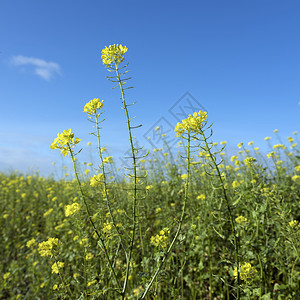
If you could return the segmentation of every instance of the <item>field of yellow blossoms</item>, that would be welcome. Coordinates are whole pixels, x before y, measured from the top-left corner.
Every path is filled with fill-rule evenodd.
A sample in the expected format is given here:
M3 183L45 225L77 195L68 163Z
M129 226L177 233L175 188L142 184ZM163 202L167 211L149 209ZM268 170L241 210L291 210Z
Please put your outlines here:
M121 45L112 45L101 50L103 63L110 73L108 78L120 89L127 126L131 155L128 159L131 168L118 171L113 157L108 155L101 138L101 126L105 101L96 98L89 101L82 108L91 124L94 141L86 147L93 148L97 159L96 163L80 161L81 139L70 129L63 129L49 147L73 163L72 175L59 180L49 177L45 178L36 174L0 173L1 240L0 245L1 260L0 269L0 299L201 299L300 299L300 147L298 135L295 131L283 143L276 130L273 138L265 137L269 149L267 153L262 153L253 142L238 145L240 151L232 156L226 151L226 142L212 142L211 127L207 113L201 111L189 116L176 125L174 132L178 139L178 155L171 150L166 141L163 148L155 149L146 155L140 155L140 149L133 144L134 127L126 97L126 68L125 55L128 49ZM160 135L160 128L155 131Z

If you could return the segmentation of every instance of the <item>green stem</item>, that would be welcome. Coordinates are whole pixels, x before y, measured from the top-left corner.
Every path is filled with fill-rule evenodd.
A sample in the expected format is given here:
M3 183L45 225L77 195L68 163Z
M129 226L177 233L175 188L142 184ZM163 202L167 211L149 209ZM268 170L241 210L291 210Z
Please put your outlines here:
M179 223L177 230L173 239L166 253L165 253L163 258L152 278L148 284L143 294L140 299L145 299L145 298L157 276L164 265L176 241L181 230L182 224L185 216L185 212L188 195L189 182L190 172L190 132L188 132L188 136L187 155L187 177L185 183L185 193L184 200L181 217Z
M52 253L54 258L54 260L57 266L59 276L62 282L64 287L67 292L67 293L71 300L72 298L73 300L73 295L68 285L66 285L65 281L60 271L59 270L58 264L57 264L58 262L55 255L53 254L55 253Z
M88 215L89 220L92 225L92 226L100 241L101 245L103 249L108 262L110 268L112 272L117 285L120 290L120 286L116 276L115 272L108 254L107 248L106 248L104 240L101 236L95 225L91 216L91 214L85 198L85 197L80 180L77 172L77 168L76 168L74 155L70 145L68 143L69 150L72 160L74 172L79 188L81 195L81 197L85 205L86 210Z
M115 63L115 69L117 76L117 78L121 92L122 96L123 107L125 111L129 136L131 150L132 158L133 169L134 185L133 210L132 215L133 213L133 226L131 239L128 257L127 259L125 279L122 291L123 300L125 297L125 295L127 287L129 274L129 270L131 261L132 253L134 245L136 226L137 218L136 214L137 192L137 161L135 151L137 150L134 148L133 141L131 130L130 119L125 99L125 95L124 91L123 86L119 72L119 68L118 63Z
M100 136L100 132L98 116L97 112L95 111L96 129L97 133L98 149L98 153L101 161L101 165L103 176L103 181L105 194L105 198L112 222L115 229L119 237L120 241L120 243L124 251L126 259L127 261L127 252L123 242L123 240L119 231L116 224L115 220L113 216L112 211L109 200L108 193L107 183L103 157L101 149Z
M215 158L211 152L206 138L204 133L200 127L199 131L205 143L205 148L208 153L216 171L217 171L218 177L221 184L223 195L225 199L229 217L233 235L234 239L235 255L235 262L237 270L237 299L239 300L240 298L240 274L239 270L238 243L233 217L229 201L224 185L223 179L220 171L216 162Z
M257 253L257 257L259 262L260 268L260 291L259 300L263 299L262 298L263 280L263 274L264 276L263 268L259 253Z

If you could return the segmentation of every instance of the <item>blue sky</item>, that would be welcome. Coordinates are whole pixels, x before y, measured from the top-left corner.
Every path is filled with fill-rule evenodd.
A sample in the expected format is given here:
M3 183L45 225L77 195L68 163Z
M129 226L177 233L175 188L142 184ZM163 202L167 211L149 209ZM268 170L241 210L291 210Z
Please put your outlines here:
M132 116L136 115L136 122L144 126L135 132L139 143L151 148L146 136L158 122L166 122L164 126L175 126L177 121L169 110L188 92L199 104L207 109L209 120L214 123L214 141L227 140L229 149L235 149L238 142L254 141L256 146L265 147L264 136L273 136L274 128L278 129L283 140L299 129L300 97L300 41L299 37L300 19L300 1L253 0L249 1L216 0L208 1L98 1L56 0L48 1L30 0L24 1L2 0L0 6L0 97L1 101L0 120L0 171L15 170L26 171L39 168L43 175L53 171L52 162L61 163L60 153L49 148L57 133L69 128L82 140L82 161L86 160L89 151L85 150L87 141L94 141L88 133L93 131L82 110L86 102L93 98L104 99L106 120L103 124L103 144L107 145L110 153L118 157L128 150L128 144L124 113L121 109L120 94L105 77L109 74L101 62L101 49L111 44L122 44L128 47L126 58L132 78L129 84L135 87L128 92L127 99L138 102L131 110ZM179 102L179 106L184 107L184 102Z

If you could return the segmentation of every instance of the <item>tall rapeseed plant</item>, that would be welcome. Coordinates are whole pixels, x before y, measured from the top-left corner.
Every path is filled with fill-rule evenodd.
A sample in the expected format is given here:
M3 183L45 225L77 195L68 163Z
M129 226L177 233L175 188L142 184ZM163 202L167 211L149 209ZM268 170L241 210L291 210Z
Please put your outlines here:
M114 88L119 86L121 93L123 108L125 112L127 123L127 128L129 136L130 148L131 150L132 168L129 169L130 173L128 175L129 179L133 180L132 207L132 231L131 235L129 249L127 254L126 252L126 270L122 293L123 299L125 296L128 282L130 267L134 245L138 220L137 211L138 192L139 186L140 176L138 176L138 172L139 168L138 160L146 156L139 156L139 151L141 148L135 146L133 139L132 130L141 126L142 125L134 126L133 127L132 122L133 118L130 118L128 108L131 105L136 104L134 103L128 104L125 97L125 90L132 87L123 87L130 78L124 78L124 75L128 72L127 68L128 64L122 65L125 59L125 54L128 50L126 46L118 45L110 45L109 47L105 47L102 51L102 56L101 56L103 63L109 71L116 74L112 76L106 76L110 81L117 84Z

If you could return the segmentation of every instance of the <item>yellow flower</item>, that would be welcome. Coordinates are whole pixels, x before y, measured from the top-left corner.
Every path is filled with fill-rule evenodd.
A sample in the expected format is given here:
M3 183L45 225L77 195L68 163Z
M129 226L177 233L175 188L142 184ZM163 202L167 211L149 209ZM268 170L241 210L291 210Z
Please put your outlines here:
M112 229L113 227L113 223L104 223L103 226L103 232L108 235Z
M102 182L104 177L102 173L98 174L94 176L90 179L90 185L93 187L99 186Z
M233 188L237 188L241 185L240 184L239 182L235 180L236 181L233 181L232 186Z
M58 285L56 284L54 285L53 286L53 290L57 290L58 289Z
M103 162L104 164L113 163L113 157L111 156L104 158Z
M203 194L199 194L201 195L198 195L196 199L199 200L205 200L206 198L207 197Z
M286 147L282 144L276 144L278 145L274 145L273 148L275 149L279 148L286 149Z
M60 149L62 154L65 156L69 153L74 146L80 142L80 139L75 137L74 138L74 133L71 133L71 129L67 130L62 131L64 132L60 134L57 134L57 139L56 137L50 147L52 149Z
M290 147L291 148L293 148L297 146L297 143L293 143Z
M248 167L252 166L253 164L256 160L255 158L251 157L246 157L244 160L245 165Z
M57 274L59 273L59 269L63 268L64 267L64 263L62 262L57 262L57 263L55 262L52 266L52 273L56 273Z
M28 248L32 248L35 244L36 241L33 237L31 240L27 241L26 245Z
M292 178L292 180L296 182L296 183L300 183L300 176L298 175L294 175Z
M243 142L242 142L237 145L239 149L243 146Z
M97 281L96 279L90 282L88 282L88 287L98 282Z
M90 119L92 115L97 116L98 116L101 114L97 112L103 107L103 99L102 102L99 98L95 98L91 100L84 106L84 110L83 112L87 113L89 116Z
M238 224L242 224L247 222L247 218L243 217L244 216L240 216L235 219L235 220Z
M292 220L294 221L289 222L289 226L293 228L294 227L296 227L299 223L300 222L296 220Z
M181 176L182 180L185 180L187 178L187 174L182 174Z
M166 229L161 230L159 234L156 235L151 237L151 243L155 246L162 249L166 248L168 244L168 240L169 240L168 236L166 236L166 233L170 233L169 229L168 228L164 228Z
M53 210L51 207L50 209L46 211L43 215L45 217L49 215L53 212Z
M241 280L247 281L256 275L254 274L258 272L257 271L256 269L252 267L250 263L245 262L244 264L239 266L239 271ZM233 276L237 279L238 275L237 268L235 268L233 272Z
M74 203L70 205L66 205L65 208L65 216L67 217L74 214L79 211L81 207L80 204L79 204L75 202L76 203Z
M234 156L236 155L232 156L230 160L231 160L232 163L233 161L238 159L238 156Z
M79 243L79 244L84 246L85 247L89 246L88 245L88 238L82 238L80 242Z
M146 190L149 190L153 188L153 185L148 185L147 187L146 185Z
M49 238L48 240L43 242L39 243L38 250L41 256L52 256L53 248L56 246L58 246L62 243L56 238Z
M295 171L300 172L300 165L296 166L295 169L294 167Z
M265 137L264 140L266 140L266 141L271 139L271 137Z
M86 260L91 260L94 256L92 253L88 253L86 256Z
M5 280L9 278L11 274L12 273L8 272L3 275L3 279Z
M109 47L105 47L102 51L102 55L101 57L104 65L105 65L108 67L112 67L112 64L118 65L122 62L124 61L124 55L127 51L128 50L126 46L124 46L117 44L118 45L113 44L115 45L110 45Z
M182 123L177 123L177 124L174 131L176 132L176 136L178 137L183 135L186 132L190 133L192 132L197 133L202 126L203 126L203 122L207 119L207 112L202 112L201 109L198 113L196 112L193 113L193 115L189 115L189 117L183 120L182 119Z

